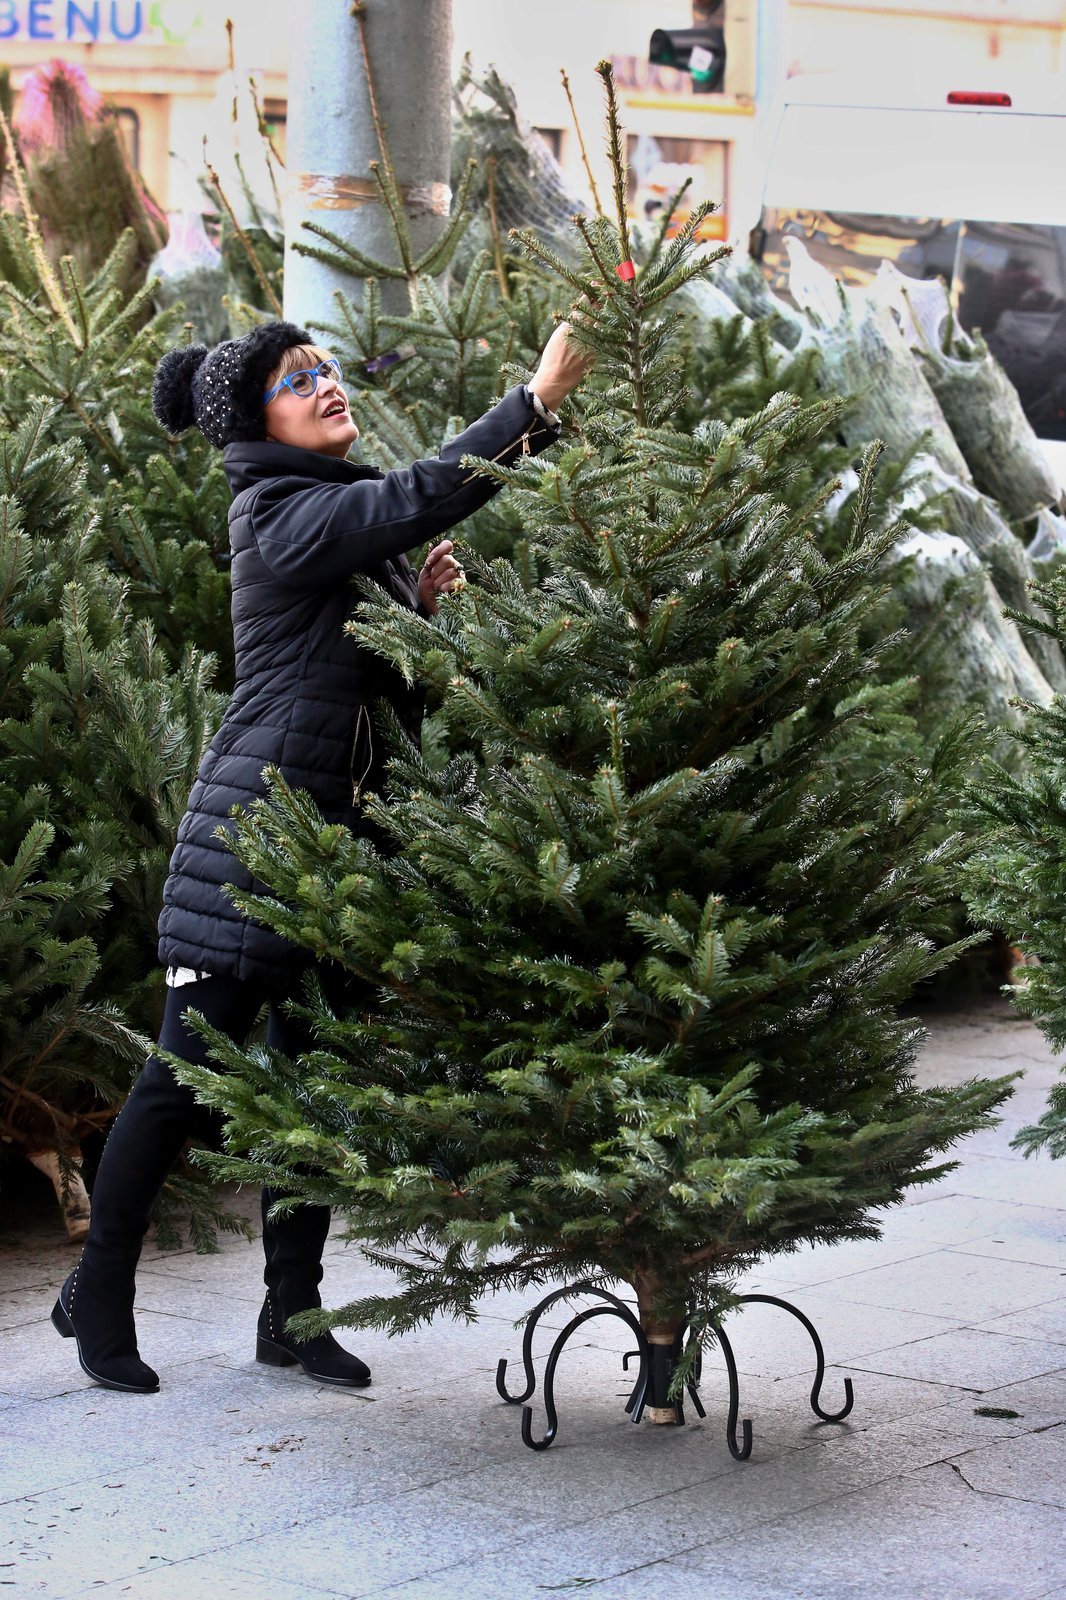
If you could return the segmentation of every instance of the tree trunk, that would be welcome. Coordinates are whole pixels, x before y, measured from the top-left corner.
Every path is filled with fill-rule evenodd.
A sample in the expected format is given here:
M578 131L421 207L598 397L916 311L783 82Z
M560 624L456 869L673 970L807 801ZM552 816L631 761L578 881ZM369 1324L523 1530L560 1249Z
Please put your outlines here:
M88 1233L90 1213L90 1201L81 1176L81 1151L77 1149L62 1159L54 1148L35 1151L26 1151L27 1158L36 1168L47 1176L52 1184L64 1218L68 1239L75 1243L83 1242Z

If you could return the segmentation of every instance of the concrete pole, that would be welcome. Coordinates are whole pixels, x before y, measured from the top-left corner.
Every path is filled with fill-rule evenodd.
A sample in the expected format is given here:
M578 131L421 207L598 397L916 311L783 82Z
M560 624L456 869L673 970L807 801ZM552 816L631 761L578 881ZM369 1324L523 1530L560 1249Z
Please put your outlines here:
M359 281L293 250L298 239L320 244L300 226L306 221L320 224L373 259L400 263L394 231L368 167L380 157L357 20L350 0L317 0L313 6L292 6L289 47L284 316L305 324L336 320L335 289L358 301ZM421 254L445 230L450 204L451 0L366 0L363 22L377 107L386 135L392 165L403 196L415 255ZM407 286L402 280L381 280L386 311L405 312L410 308Z
M788 0L758 0L756 27L756 57L755 90L756 112L763 115L772 106L786 79L789 62L789 40L790 24Z

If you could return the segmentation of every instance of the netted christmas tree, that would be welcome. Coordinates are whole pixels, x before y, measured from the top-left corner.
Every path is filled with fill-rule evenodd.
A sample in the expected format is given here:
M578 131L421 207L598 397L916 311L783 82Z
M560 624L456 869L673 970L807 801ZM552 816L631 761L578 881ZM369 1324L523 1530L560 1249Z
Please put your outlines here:
M693 1363L674 1343L683 1326L701 1339L717 1326L746 1267L806 1242L877 1236L877 1210L945 1170L940 1153L986 1120L1008 1091L1004 1081L923 1090L912 1073L922 1031L897 1010L916 984L953 958L954 946L937 947L965 845L938 830L968 758L970 727L947 729L930 761L868 759L903 711L910 685L878 682L889 640L867 637L896 529L870 526L873 459L865 461L847 540L827 555L814 534L831 482L794 507L781 499L793 467L833 429L837 406L780 396L750 415L687 429L675 296L709 266L692 243L702 212L636 267L625 218L623 157L609 66L604 65L617 217L579 221L580 265L573 269L529 235L525 246L578 301L577 337L596 351L597 369L560 453L507 470L481 462L518 504L534 558L521 570L504 560L482 562L431 622L367 595L352 634L427 685L437 709L422 752L393 730L391 797L368 802L379 844L324 824L304 797L283 785L240 824L237 851L274 895L243 902L252 915L378 987L379 1005L363 1015L335 1016L311 986L319 1049L297 1062L213 1040L222 1073L177 1067L229 1119L227 1173L342 1206L370 1258L395 1269L397 1289L344 1307L337 1319L401 1332L441 1311L470 1317L486 1291L589 1281L630 1285L644 1336L675 1350L674 1393Z
M1056 1052L1066 1047L1066 813L1066 699L1057 695L1050 705L1027 705L1024 727L1016 737L1026 757L1016 772L990 768L973 793L969 819L983 828L983 843L967 874L967 895L975 919L1006 931L1021 959L1010 994L1018 1009L1035 1020ZM1066 1156L1066 1075L1050 1089L1047 1109L1035 1124L1022 1128L1012 1142L1028 1156L1043 1150L1056 1159ZM1046 635L1066 648L1066 569L1059 566L1050 578L1036 589L1034 597ZM1035 626L1032 617L1016 619L1029 630Z
M55 408L39 401L29 407L18 430L0 429L0 867L6 913L0 938L0 1122L5 1142L29 1155L54 1181L75 1238L86 1219L85 1195L77 1173L84 1135L105 1127L142 1062L158 1018L162 988L153 950L155 919L174 832L201 752L219 711L208 658L191 649L172 668L148 621L133 614L126 586L114 572L83 453L74 442L53 443Z
M87 277L105 263L117 237L128 228L135 242L126 262L126 287L131 290L143 284L146 263L167 242L165 215L149 193L126 148L118 117L76 64L57 59L28 73L21 87L17 114L10 119L10 108L0 100L7 122L4 129L9 176L13 179L20 164L32 207L54 263L68 255ZM12 130L18 141L18 158L12 144Z
M100 957L91 933L108 899L115 865L113 854L78 849L55 825L56 806L44 774L22 761L14 771L0 742L0 1114L0 1138L39 1166L53 1182L73 1238L82 1235L89 1210L79 1171L82 1139L108 1121L124 1090L141 1044L115 1005L92 998ZM50 676L50 693L64 689L76 700L76 664L64 647L69 622L85 609L110 615L116 594L96 589L93 570L83 570L92 539L83 493L85 472L71 447L49 447L43 440L48 413L39 406L16 434L0 433L0 737L23 730L33 702L32 684Z
M0 543L4 574L0 612L0 854L11 908L0 950L0 1125L4 1144L32 1156L54 1181L74 1237L85 1224L86 1198L77 1171L82 1141L112 1118L158 1027L164 989L156 958L155 920L175 830L202 752L222 708L211 678L229 672L227 492L216 454L198 437L170 443L151 414L149 400L154 363L179 331L176 315L155 316L146 290L129 287L136 274L136 240L119 234L100 268L86 272L68 255L53 261L34 206L31 186L11 145L11 181L21 208L0 216L0 498L5 517ZM194 1229L202 1243L214 1207L198 1197Z

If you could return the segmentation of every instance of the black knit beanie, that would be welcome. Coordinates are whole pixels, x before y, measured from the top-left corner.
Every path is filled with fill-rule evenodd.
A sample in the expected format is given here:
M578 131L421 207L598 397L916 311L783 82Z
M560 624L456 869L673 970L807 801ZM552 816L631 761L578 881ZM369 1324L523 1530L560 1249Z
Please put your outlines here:
M177 434L195 424L209 441L220 448L232 442L263 440L265 436L263 397L267 380L289 347L314 343L306 330L287 321L274 321L257 326L242 338L221 342L210 350L204 345L185 346L168 352L158 363L153 384L152 405L154 413L168 433Z

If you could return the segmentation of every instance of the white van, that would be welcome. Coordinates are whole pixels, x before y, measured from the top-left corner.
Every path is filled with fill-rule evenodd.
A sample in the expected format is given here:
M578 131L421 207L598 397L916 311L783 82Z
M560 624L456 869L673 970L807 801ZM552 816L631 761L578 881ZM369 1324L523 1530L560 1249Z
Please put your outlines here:
M861 86L829 73L791 78L769 121L760 217L748 245L778 291L787 293L788 260L783 241L790 234L803 239L811 255L848 283L867 283L885 258L911 277L946 279L959 323L967 332L978 328L1011 378L1060 482L1066 482L1066 113L1053 107L1043 83L917 83Z

